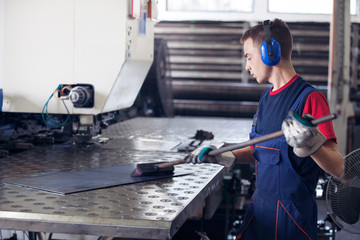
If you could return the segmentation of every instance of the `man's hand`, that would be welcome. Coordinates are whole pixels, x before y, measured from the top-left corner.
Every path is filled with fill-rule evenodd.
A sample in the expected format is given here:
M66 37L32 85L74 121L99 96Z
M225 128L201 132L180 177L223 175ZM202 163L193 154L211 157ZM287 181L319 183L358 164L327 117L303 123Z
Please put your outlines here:
M197 148L190 153L185 159L187 163L191 163L196 164L204 162L216 162L216 156L209 156L208 154L211 150L218 149L214 146L209 145L205 146L202 146Z
M202 146L197 148L188 155L185 159L187 163L192 163L196 164L205 162L208 163L216 163L224 166L228 168L231 167L234 162L235 158L234 154L231 152L226 152L212 156L208 154L211 150L218 149L214 146L210 145L206 146Z
M300 157L305 157L310 155L316 152L327 140L323 134L318 130L317 126L313 125L310 121L314 119L310 114L305 114L303 118L294 112L290 111L289 114L291 118L283 121L282 126L282 130L286 139L287 143L294 148L293 150L296 155Z

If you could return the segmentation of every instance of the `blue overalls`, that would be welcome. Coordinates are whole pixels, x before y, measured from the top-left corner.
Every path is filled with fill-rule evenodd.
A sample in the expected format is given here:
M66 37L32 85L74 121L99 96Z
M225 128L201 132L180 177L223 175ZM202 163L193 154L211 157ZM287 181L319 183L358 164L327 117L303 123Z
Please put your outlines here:
M304 158L299 158L293 153L292 149L286 142L285 137L281 137L254 145L254 152L256 176L256 189L252 197L237 239L262 240L272 239L279 240L288 240L317 239L317 207L315 199L315 190L320 173L320 169L310 157ZM288 113L290 109L301 115L308 95L312 92L316 90L307 83L299 76L295 81L276 95L269 95L270 89L265 92L260 99L258 111L254 116L254 122L250 136L251 139L256 138L269 133L281 130L281 125L284 119L289 118Z

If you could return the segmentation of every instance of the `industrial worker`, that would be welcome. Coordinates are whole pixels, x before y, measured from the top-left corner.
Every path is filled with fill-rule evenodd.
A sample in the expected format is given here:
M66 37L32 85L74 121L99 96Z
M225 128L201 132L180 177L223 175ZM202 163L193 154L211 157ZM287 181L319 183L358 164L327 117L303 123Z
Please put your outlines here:
M253 124L250 134L250 140L282 129L285 135L271 140L233 151L236 163L255 163L256 179L256 188L249 205L237 239L274 239L278 240L317 239L317 207L315 199L315 189L322 169L326 172L336 177L341 177L344 169L343 159L338 149L337 141L331 121L315 126L311 124L311 119L325 116L331 113L325 96L315 89L297 74L291 62L292 45L293 39L287 24L283 20L276 19L271 22L267 20L253 27L245 32L241 39L246 60L246 68L259 84L272 83L271 87L264 92L260 99L258 108L253 120ZM198 163L208 161L213 162L213 157L206 153L214 147L204 146L196 149L187 158L188 162ZM215 158L222 157L217 154Z

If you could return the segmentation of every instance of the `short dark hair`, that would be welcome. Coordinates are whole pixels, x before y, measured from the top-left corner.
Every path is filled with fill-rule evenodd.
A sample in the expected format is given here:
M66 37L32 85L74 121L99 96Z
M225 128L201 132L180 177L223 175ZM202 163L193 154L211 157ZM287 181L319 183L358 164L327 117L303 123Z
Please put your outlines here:
M286 59L290 59L291 58L293 39L288 26L285 22L279 19L273 19L275 20L271 22L270 28L271 32L271 36L277 41L278 41L281 47L281 57ZM243 35L240 40L242 43L249 38L253 40L254 43L260 47L261 43L265 40L265 33L263 29L263 24L259 24L247 30Z

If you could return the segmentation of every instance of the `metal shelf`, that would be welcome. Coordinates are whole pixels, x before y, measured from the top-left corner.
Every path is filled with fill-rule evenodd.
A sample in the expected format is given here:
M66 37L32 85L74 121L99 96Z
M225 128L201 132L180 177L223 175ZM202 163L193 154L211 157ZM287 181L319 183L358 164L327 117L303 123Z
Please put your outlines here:
M155 38L167 41L169 87L168 91L172 93L167 95L172 103L173 113L188 115L195 114L195 110L189 109L196 109L196 115L202 115L235 116L243 116L252 117L257 108L249 107L243 102L250 102L254 105L258 104L258 100L264 88L258 84L245 70L245 62L242 46L239 41L243 33L250 27L250 23L246 22L191 21L170 22L164 21L155 25ZM303 78L320 89L326 96L329 52L329 23L302 22L298 23L288 23L292 33L294 41L292 58L295 69ZM234 104L238 107L228 107ZM251 84L251 91L247 84ZM206 100L213 103L209 105ZM230 101L221 103L217 101ZM244 103L245 107L239 107ZM194 107L189 106L194 103ZM218 110L217 114L214 108Z

